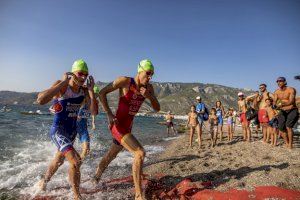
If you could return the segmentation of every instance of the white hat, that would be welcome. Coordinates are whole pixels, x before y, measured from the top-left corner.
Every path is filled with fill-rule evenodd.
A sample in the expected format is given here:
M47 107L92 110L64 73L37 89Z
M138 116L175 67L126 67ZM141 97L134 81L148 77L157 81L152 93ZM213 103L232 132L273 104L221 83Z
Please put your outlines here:
M197 96L196 99L199 100L202 98L199 96Z
M239 96L244 96L244 93L243 92L239 92L238 95Z

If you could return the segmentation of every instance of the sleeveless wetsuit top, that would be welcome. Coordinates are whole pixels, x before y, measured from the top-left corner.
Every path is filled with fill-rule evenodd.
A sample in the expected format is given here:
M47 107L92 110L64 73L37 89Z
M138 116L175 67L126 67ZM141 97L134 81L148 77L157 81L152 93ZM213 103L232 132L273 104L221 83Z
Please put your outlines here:
M138 112L141 106L145 99L137 90L137 87L134 78L130 78L130 84L128 92L125 95L120 97L119 100L118 108L116 113L116 117L118 121L118 127L122 128L126 133L127 133L131 132L132 124L134 117Z
M74 93L68 85L68 87L66 91L63 95L62 97L58 98L53 101L53 105L51 106L50 111L54 113L54 118L52 127L55 127L64 129L63 133L64 132L66 133L71 137L73 137L74 132L76 132L76 125L78 113L82 103L84 99L84 93L82 89L79 90L79 93Z

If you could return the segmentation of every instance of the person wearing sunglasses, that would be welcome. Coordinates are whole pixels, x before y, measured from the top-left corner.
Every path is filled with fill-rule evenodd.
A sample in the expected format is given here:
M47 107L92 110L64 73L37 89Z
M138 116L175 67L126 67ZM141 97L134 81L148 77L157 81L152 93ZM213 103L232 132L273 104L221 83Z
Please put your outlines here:
M287 86L287 82L285 78L283 77L279 77L276 82L277 82L278 88L275 92L274 95L274 103L276 108L280 110L279 114L278 115L278 127L280 134L283 138L285 142L287 147L291 149L293 148L293 129L292 129L297 122L299 117L299 113L298 109L296 105L296 90L292 87Z
M121 76L103 88L99 94L103 108L107 115L109 126L113 139L113 143L100 162L97 168L95 176L93 177L93 181L96 185L100 179L102 174L109 164L123 148L134 154L134 159L132 168L133 178L135 189L135 199L138 200L144 199L141 186L142 167L145 156L145 151L141 144L131 132L133 123L134 116L136 115L145 99L149 99L153 109L157 112L160 110L160 105L154 93L153 86L149 83L154 73L154 68L150 60L142 60L138 66L138 72L134 78ZM107 99L107 95L115 90L119 90L119 101L117 110L115 114L110 109Z
M80 171L81 159L79 153L74 149L73 144L77 134L77 119L79 110L85 99L88 103L90 112L93 114L97 114L97 110L96 101L93 90L94 84L93 76L89 76L88 80L87 87L83 87L84 84L88 76L88 67L84 60L76 60L72 66L72 72L67 72L63 75L63 79L57 81L48 89L38 94L37 102L41 105L44 105L53 100L53 104L50 109L54 114L54 118L50 133L50 138L57 147L57 151L54 158L51 162L43 178L40 180L39 185L42 190L46 190L46 185L57 170L63 163L65 159L69 162L69 176L70 184L74 194L74 199L82 199L79 189L80 179Z

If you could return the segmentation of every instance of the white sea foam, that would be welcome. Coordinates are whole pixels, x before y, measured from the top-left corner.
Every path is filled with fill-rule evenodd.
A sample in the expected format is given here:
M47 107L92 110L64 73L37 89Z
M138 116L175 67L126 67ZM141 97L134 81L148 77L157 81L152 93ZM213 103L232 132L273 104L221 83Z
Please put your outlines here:
M164 142L165 141L175 140L180 138L184 136L174 136L176 137L171 137L163 138Z

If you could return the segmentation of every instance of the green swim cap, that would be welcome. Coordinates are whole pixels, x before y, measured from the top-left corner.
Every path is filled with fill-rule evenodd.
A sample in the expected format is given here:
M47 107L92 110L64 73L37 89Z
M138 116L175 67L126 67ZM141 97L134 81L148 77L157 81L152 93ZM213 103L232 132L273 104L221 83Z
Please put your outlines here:
M145 71L153 71L154 74L154 67L151 61L147 59L140 61L139 65L138 66L138 72Z
M77 60L73 63L71 72L81 71L84 72L88 73L88 67L85 61L81 59Z
M101 91L100 90L99 86L95 85L94 86L93 90L95 94L97 94Z

